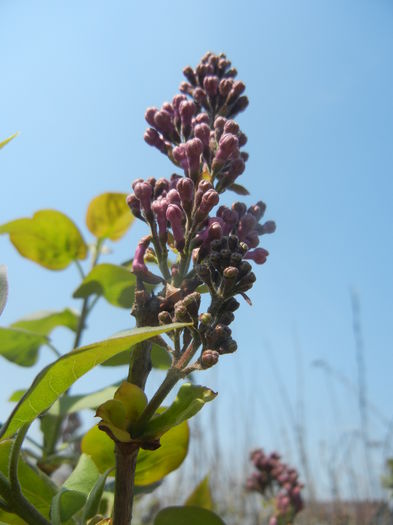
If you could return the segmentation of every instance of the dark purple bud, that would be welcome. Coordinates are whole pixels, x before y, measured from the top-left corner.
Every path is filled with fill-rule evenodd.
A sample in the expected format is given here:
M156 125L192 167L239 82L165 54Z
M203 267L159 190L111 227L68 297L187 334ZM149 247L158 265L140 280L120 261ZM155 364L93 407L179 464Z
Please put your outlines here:
M213 221L209 226L207 232L207 242L209 243L214 240L219 239L222 237L223 233L222 225L217 221Z
M243 133L242 132L238 135L239 143L239 147L240 147L244 146L247 142L247 136Z
M170 204L167 209L166 214L166 218L171 224L173 235L176 245L177 249L181 250L184 246L184 231L183 224L184 214L180 207L175 204Z
M245 162L247 162L249 158L249 154L246 152L242 152L241 151L240 156L244 161Z
M186 145L182 144L178 146L177 146L172 150L172 154L175 161L175 162L179 165L186 171L188 170L188 161L185 146Z
M170 182L169 189L176 189L176 187L178 180L182 178L182 176L175 173L170 176Z
M270 221L265 222L262 226L262 234L271 234L275 232L276 230L276 226L275 222L270 220Z
M140 202L134 194L131 194L127 196L126 201L133 215L138 218L144 220L142 217L141 212Z
M161 178L157 180L157 181L154 188L154 197L156 198L160 196L165 192L169 191L169 182L167 179Z
M248 213L249 213L255 216L258 222L261 218L262 218L266 210L266 204L261 201L259 201L248 209Z
M179 109L181 102L186 101L188 100L186 96L184 95L178 94L174 96L172 100L172 105L176 113L179 113Z
M136 248L134 257L132 265L133 272L137 274L140 273L147 273L148 270L144 262L144 257L146 250L150 243L150 236L146 236L141 239Z
M244 239L248 247L248 248L252 249L257 247L259 243L259 238L258 234L255 230L251 230L247 235L245 239Z
M241 96L235 103L231 109L228 115L228 116L233 117L235 116L246 109L249 103L248 97L246 96Z
M245 164L244 160L240 157L238 157L231 162L230 169L230 175L235 178L243 173L245 169Z
M202 112L195 116L194 120L195 124L203 124L201 123L209 124L209 117L207 113Z
M194 86L196 85L196 79L195 74L191 66L188 66L183 69L183 73L187 80Z
M227 120L224 126L224 133L230 133L236 135L239 133L239 125L233 120Z
M262 248L257 248L255 249L247 252L244 257L246 259L252 260L256 263L259 264L263 264L266 262L268 254L270 253L266 250Z
M135 185L134 190L136 197L140 200L142 209L146 212L150 211L151 207L151 200L153 189L151 185L147 182L140 182Z
M250 214L251 213L246 213L240 220L239 226L238 228L239 238L242 240L246 237L249 232L254 229L257 223L257 220L254 215Z
M210 212L219 202L219 195L214 189L210 189L204 193L202 197L201 203L197 211L196 220L199 222L205 218Z
M226 74L227 76L232 77L236 77L238 73L237 69L233 67L227 71Z
M246 213L247 209L246 205L244 203L238 202L236 202L232 204L232 210L236 212L237 213L239 218L240 218Z
M191 210L192 205L194 196L194 184L192 180L188 178L181 178L177 183L176 187L181 199L182 206L187 213Z
M146 143L159 149L162 153L167 154L167 147L164 141L157 131L156 130L152 128L148 128L145 133L144 135L144 139Z
M207 349L209 350L204 350L201 355L200 361L203 368L205 369L209 368L213 366L218 362L219 358L219 353L215 350L211 350Z
M175 114L174 113L174 109L172 105L168 102L164 102L162 106L162 110L168 111L167 112L171 115Z
M210 127L205 123L201 123L203 124L197 124L194 128L194 136L199 139L203 143L204 147L209 147L210 135Z
M206 94L204 90L200 88L196 88L193 92L193 96L196 102L203 105L206 101Z
M185 93L191 95L193 94L193 88L191 84L186 82L182 82L179 87L179 90L183 93Z
M145 115L145 119L149 125L155 127L155 119L154 121L155 116L158 111L158 109L154 107L150 107L146 110Z
M219 86L219 91L222 96L225 97L229 94L232 88L234 81L231 79L225 78L221 80Z
M217 94L219 80L217 76L208 76L206 77L205 77L203 82L203 86L208 96L213 97Z

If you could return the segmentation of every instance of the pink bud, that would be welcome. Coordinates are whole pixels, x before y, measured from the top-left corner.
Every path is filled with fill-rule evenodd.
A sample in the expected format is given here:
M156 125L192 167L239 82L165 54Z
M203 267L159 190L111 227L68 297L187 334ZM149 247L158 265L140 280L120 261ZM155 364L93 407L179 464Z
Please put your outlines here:
M208 76L206 77L205 77L203 82L203 86L208 96L212 97L216 95L218 90L218 86L219 80L217 76Z
M140 200L142 209L146 212L150 210L151 208L152 186L147 182L140 182L135 185L134 190L136 197Z
M132 268L134 273L147 273L148 270L144 262L144 256L147 248L150 242L150 237L148 236L141 239L137 246L132 264Z
M152 202L152 209L157 219L159 230L159 236L162 240L166 240L167 223L166 216L166 212L168 205L167 198L161 197Z
M171 224L173 235L176 245L176 246L180 251L184 246L184 229L183 225L184 213L178 205L174 204L170 204L167 209L166 214L166 218Z
M253 261L258 264L264 264L266 261L269 254L269 252L263 248L260 247L246 253L244 257L244 259L254 260Z
M158 111L158 109L154 107L150 107L146 110L145 115L145 119L149 125L155 127L155 122L154 118L156 114Z
M175 189L171 189L167 194L166 198L169 204L176 204L180 206L181 202L179 192Z
M197 124L194 129L194 136L200 140L203 143L204 147L209 147L210 135L210 127L205 123L201 123L203 124Z

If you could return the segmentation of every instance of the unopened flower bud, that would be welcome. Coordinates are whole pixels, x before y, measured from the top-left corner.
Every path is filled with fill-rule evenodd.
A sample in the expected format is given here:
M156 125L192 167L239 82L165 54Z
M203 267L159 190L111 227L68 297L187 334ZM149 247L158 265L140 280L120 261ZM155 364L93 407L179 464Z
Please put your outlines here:
M231 297L225 301L223 305L223 309L224 307L226 311L234 312L235 311L239 308L240 304L234 297Z
M207 349L209 350L204 350L201 355L200 361L203 368L205 369L209 368L213 366L218 362L219 358L219 353L215 350L211 350Z
M226 78L225 78L221 80L219 84L219 90L220 94L224 97L228 97L227 96L231 90L233 85L233 80Z
M262 226L262 234L271 234L275 232L276 230L276 226L275 222L270 220L270 221L265 222Z
M138 218L144 220L141 214L141 211L140 202L134 194L131 194L127 196L126 201L133 215Z
M137 274L143 273L147 273L148 271L147 267L144 261L144 257L146 250L149 245L150 241L150 236L146 236L141 239L136 248L135 253L133 260L132 267L133 272Z
M149 125L155 127L155 122L154 118L156 114L158 111L158 109L154 107L150 107L146 110L145 115L145 119Z
M186 153L189 165L190 175L194 174L195 172L199 172L200 161L200 157L203 151L203 145L200 139L195 138L186 142L185 145Z
M160 325L165 325L170 324L173 322L169 312L165 311L163 311L158 314L158 320Z
M233 120L228 120L225 122L224 129L224 133L229 133L234 135L238 135L239 131L239 125Z
M173 235L176 245L177 249L182 250L184 246L184 233L183 222L184 216L183 212L179 206L175 204L170 204L167 209L166 214L166 218L171 224Z
M174 128L171 115L168 111L164 110L160 110L155 114L154 119L155 127L165 135L166 137L171 138L172 134L173 134Z
M246 96L241 96L235 103L228 114L228 117L233 117L235 116L246 109L249 103L248 97Z
M240 133L238 136L239 143L239 147L240 147L244 146L247 142L248 141L247 137L244 133Z
M200 123L202 124L197 124L194 128L194 136L200 140L203 144L205 148L209 147L210 135L210 127L205 123Z
M267 257L270 253L268 251L262 248L257 248L255 249L247 252L244 257L246 259L252 260L258 264L264 264L266 261Z
M197 318L201 300L201 295L197 292L193 292L184 298L182 302L183 304L187 309L192 318Z
M166 201L167 200L169 204L177 204L179 207L181 203L180 195L176 189L172 189L167 193L166 197Z
M195 113L196 109L194 102L190 101L186 100L188 101L183 101L180 103L179 110L181 121L183 128L189 128L191 125L192 118Z
M240 218L245 214L247 210L247 206L243 203L239 202L235 202L232 206L232 210L237 212L239 218Z
M142 209L146 212L150 211L151 207L151 199L153 190L151 185L147 182L140 182L135 185L134 190L136 196L139 200L141 204Z
M238 269L239 269L239 278L241 278L248 274L252 271L252 267L251 264L246 261L243 260Z
M220 313L219 319L220 323L225 324L223 325L228 325L232 323L234 321L235 317L233 313L229 311L226 311L221 314Z
M161 240L166 241L167 226L166 211L168 206L168 202L166 198L161 197L152 202L152 210L156 217L159 229L159 236Z
M194 86L196 85L196 79L195 74L191 66L188 66L183 69L183 73L187 80Z
M187 310L187 309L182 302L180 302L175 305L175 311L174 309L175 315L175 320L179 322L187 322L191 321L191 318Z
M219 80L217 76L209 76L205 77L203 82L203 86L208 96L213 97L217 94L218 88Z
M203 105L206 103L206 94L204 90L198 87L199 88L194 89L193 92L193 96L196 102Z
M188 178L181 178L177 183L176 187L181 200L182 206L184 210L188 213L191 211L194 195L194 184L192 180Z
M266 210L266 205L264 202L260 201L248 209L248 213L249 213L255 216L258 222L261 218L262 218Z

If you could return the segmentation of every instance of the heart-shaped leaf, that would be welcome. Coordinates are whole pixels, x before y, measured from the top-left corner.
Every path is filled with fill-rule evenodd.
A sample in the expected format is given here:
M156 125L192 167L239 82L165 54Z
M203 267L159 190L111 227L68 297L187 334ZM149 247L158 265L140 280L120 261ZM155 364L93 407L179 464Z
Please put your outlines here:
M0 226L0 234L9 234L11 242L22 256L31 260L48 269L55 270L61 270L65 268L73 261L79 259L85 259L87 255L87 247L76 225L64 214L55 210L42 210L35 213L32 218L24 218L15 220L7 223Z
M28 367L34 365L37 361L39 348L48 342L48 338L44 335L17 328L6 328L0 327L0 355L12 362L20 366Z
M155 518L154 525L225 525L221 518L217 515L209 510L194 506L179 507L168 507L160 511Z
M8 288L7 273L6 268L4 265L0 265L0 315L1 315L5 307L7 299L8 293Z
M168 474L179 467L187 455L189 439L189 430L187 422L184 422L179 425L172 428L160 439L161 445L158 449L151 451L141 449L138 454L135 477L135 485L140 486L147 486L155 483L159 481ZM107 434L95 426L86 433L82 440L81 448L84 453L90 454L101 473L115 466L114 449L113 441L109 438Z
M114 241L119 240L127 231L133 222L134 218L126 202L127 193L118 193L108 192L95 197L90 203L87 212L86 220L87 226L91 233L100 239L108 238Z
M73 294L73 298L85 298L91 295L103 296L112 305L125 308L131 308L134 301L134 294L136 282L136 276L124 267L111 264L99 264L92 269L90 273L86 276L81 284Z
M56 361L45 368L39 373L28 390L16 406L8 419L0 429L0 438L4 439L12 435L23 425L32 421L39 415L46 410L78 379L93 368L113 356L142 341L187 325L186 323L173 323L175 324L156 327L143 327L130 330L128 335L112 338L85 346L75 350L61 357Z

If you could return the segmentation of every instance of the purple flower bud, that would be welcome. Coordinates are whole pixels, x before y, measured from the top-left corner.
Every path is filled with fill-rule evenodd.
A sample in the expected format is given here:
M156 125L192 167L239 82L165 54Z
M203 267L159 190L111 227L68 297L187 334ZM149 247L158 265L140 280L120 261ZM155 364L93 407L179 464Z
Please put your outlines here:
M227 120L223 117L220 116L216 118L214 122L214 129L218 129L223 130L225 126L226 121Z
M154 121L155 116L158 111L158 109L154 107L150 107L146 110L145 115L145 119L149 125L155 127L155 119Z
M219 202L219 196L216 190L210 189L204 193L202 197L201 203L197 211L197 215L196 215L198 222L204 219L210 212Z
M179 110L181 121L183 126L190 126L191 124L192 118L195 113L196 109L194 102L190 101L183 101L180 103Z
M228 134L223 134L219 142L219 146L216 154L215 159L220 162L224 162L230 158L230 157L235 156L238 151L239 146L238 145L238 140L236 136L232 134L226 133Z
M167 137L170 138L173 133L174 129L172 118L171 114L167 111L161 110L155 114L154 119L155 127L160 131Z
M200 157L203 151L203 145L200 139L195 138L186 142L185 145L190 174L194 174L195 172L199 172L200 162Z
M209 117L207 113L199 113L199 114L195 116L194 120L196 124L203 124L201 123L209 124Z
M187 94L192 95L193 91L193 89L192 85L186 82L182 82L179 87L179 89L182 93L186 93Z
M139 183L141 183L145 182L144 179L140 178L135 179L132 183L132 189L135 190L135 186Z
M238 202L236 202L232 204L232 210L234 211L238 214L239 218L239 219L246 213L247 209L246 205L244 203ZM249 211L250 213L250 210Z
M269 252L263 248L257 248L255 249L247 252L244 257L246 259L252 260L257 264L264 264L266 261L269 254Z
M154 188L154 197L157 198L164 193L166 193L169 189L169 182L166 178L161 178L157 180L157 181Z
M192 180L188 178L181 178L177 183L176 187L181 199L182 205L186 212L190 211L192 206L194 195L194 184Z
M245 239L244 239L249 249L250 248L255 248L257 247L259 243L259 239L258 234L255 230L251 230L247 235Z
M225 78L221 80L219 86L219 91L222 96L225 97L228 95L232 88L234 81L231 79Z
M219 358L219 354L217 351L208 349L203 351L200 358L201 364L204 369L209 368L213 366L217 363Z
M146 250L150 243L150 235L142 238L138 244L136 249L132 265L133 272L137 274L140 273L147 273L148 270L144 262L144 257Z
M206 77L205 77L203 82L203 86L208 96L213 97L217 94L219 80L217 76L208 76Z
M152 202L152 210L155 215L156 216L159 230L159 236L161 240L166 241L167 226L166 211L168 206L168 202L166 198L161 197Z
M169 187L169 189L176 189L177 182L182 178L182 176L175 173L170 176Z
M146 143L159 149L162 153L167 154L167 148L165 142L156 130L152 128L148 128L145 133L144 135L144 139Z
M180 207L175 204L170 204L167 209L166 214L166 218L171 224L174 239L178 250L182 250L184 246L184 231L183 224L184 214Z
M180 206L181 203L180 196L177 190L175 189L171 189L167 194L166 198L169 204L176 204Z
M186 145L182 144L178 146L177 146L172 150L172 154L175 161L175 162L181 166L183 170L187 171L188 169L188 161L185 146Z
M235 103L232 107L228 114L228 117L233 117L235 116L246 109L249 103L248 97L246 96L241 96Z
M135 185L134 190L136 197L140 200L142 209L146 212L150 211L151 207L151 199L153 190L151 185L147 182L140 182Z
M247 136L243 133L242 132L238 135L239 143L239 147L240 147L244 146L247 142Z
M208 125L205 123L201 123L203 124L197 124L194 128L194 136L200 140L203 144L204 147L209 147L210 135L210 129Z
M249 213L255 216L258 222L261 218L262 218L265 212L266 208L266 204L261 201L259 201L248 209L248 213Z
M249 154L246 152L241 152L240 154L241 158L245 161L243 162L247 162L249 158ZM240 142L239 143L240 145Z
M245 164L244 160L240 157L238 157L231 162L230 169L230 174L235 178L243 173L245 169Z
M195 86L196 84L196 79L195 74L193 70L190 66L188 66L183 69L183 73L186 78L191 84Z
M274 233L276 229L276 225L275 222L270 220L270 221L265 222L262 226L262 234L270 234Z
M206 101L206 94L204 90L200 88L196 88L193 92L193 96L196 102L203 105Z
M141 211L140 202L134 194L131 194L127 196L126 201L131 211L134 216L143 220L144 220L141 215Z
M186 101L188 100L186 96L184 95L178 94L174 96L172 100L172 105L176 113L179 113L179 109L181 102Z
M224 126L224 133L230 133L234 135L237 135L239 132L239 125L233 120L227 120Z
M164 102L162 106L162 110L164 110L169 113L169 114L173 116L174 112L174 109L172 105L168 102Z

